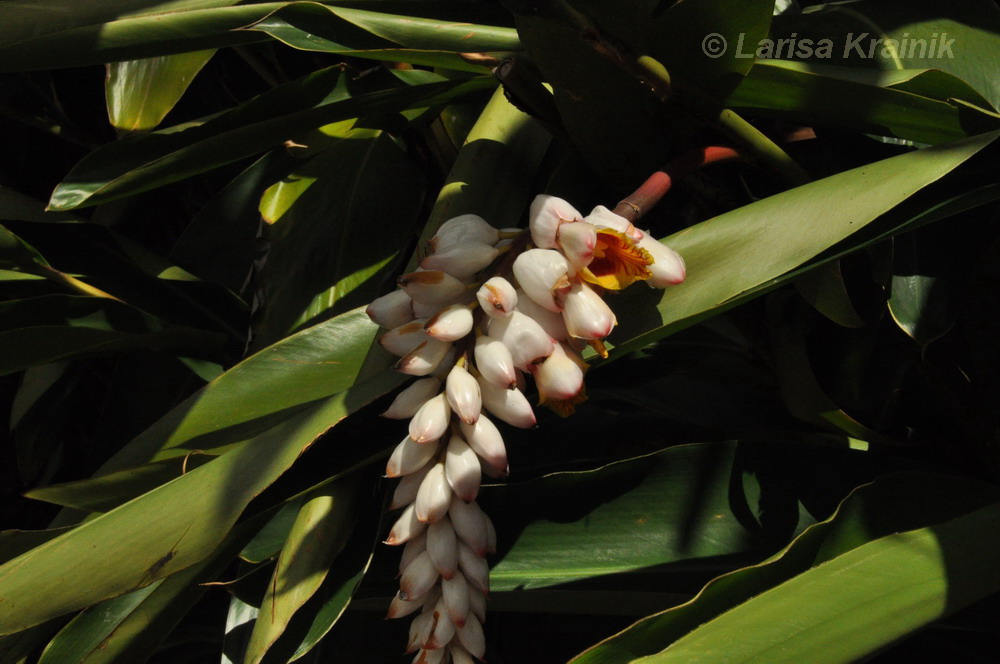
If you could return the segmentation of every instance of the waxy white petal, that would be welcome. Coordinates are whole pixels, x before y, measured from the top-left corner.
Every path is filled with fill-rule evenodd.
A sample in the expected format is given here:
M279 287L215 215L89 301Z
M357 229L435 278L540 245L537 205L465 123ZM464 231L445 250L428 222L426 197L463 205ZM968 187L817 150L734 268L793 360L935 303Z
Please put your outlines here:
M403 544L413 539L423 533L427 525L416 518L415 505L411 505L404 510L393 526L387 538L384 543L391 546Z
M473 314L467 306L460 304L452 304L440 311L427 321L424 327L425 333L429 336L436 339L450 342L463 338L471 332L473 325Z
M548 356L552 352L555 342L536 321L516 310L508 317L491 319L489 326L489 336L503 342L510 351L514 365L518 369L527 370L528 365Z
M452 349L452 343L429 338L400 359L394 366L397 371L408 375L425 376L434 372Z
M459 568L472 587L476 588L484 594L488 594L489 590L489 568L485 558L478 555L469 547L463 542L459 542Z
M557 243L571 265L576 270L586 267L593 260L596 243L597 229L593 224L582 221L560 224L557 236Z
M484 408L500 419L518 428L531 428L535 426L536 419L530 404L520 389L506 389L500 388L480 379L480 385Z
M430 241L430 248L432 252L443 252L458 244L473 243L483 243L494 246L499 240L499 231L477 215L471 214L465 214L448 220L443 223Z
M447 482L444 463L439 461L431 467L420 486L414 503L417 518L421 521L431 523L441 520L448 512L453 494Z
M675 251L658 241L647 233L643 239L639 241L638 246L648 251L654 261L648 268L652 275L646 282L650 287L660 288L681 283L686 279L686 267L683 258Z
M420 484L431 466L429 463L424 465L418 470L403 477L397 485L394 491L392 499L388 509L391 510L402 508L410 504L416 499L416 495Z
M584 283L576 283L563 298L564 309L563 314L567 329L571 336L583 339L602 339L608 335L616 324L617 320L612 310L596 292Z
M433 616L429 611L418 616L410 624L408 641L405 653L411 653L421 648L423 643L428 639L434 626Z
M426 537L426 548L435 567L444 579L450 579L455 575L457 568L457 536L449 517L445 517L440 520L428 526Z
M497 535L495 527L489 516L484 511L484 521L486 526L487 538L487 553L494 554L497 552Z
M405 600L401 599L398 592L391 601L386 617L388 619L394 619L406 616L420 609L423 605L423 599L413 600Z
M550 337L556 340L566 340L569 336L562 314L554 312L543 307L527 296L519 297L516 309L537 322Z
M478 302L485 313L491 317L501 317L509 315L514 309L517 304L517 297L515 289L511 283L502 277L494 276L485 282L477 293Z
M410 421L409 426L409 438L418 443L425 443L439 439L447 430L450 420L451 408L444 392L440 393L424 403Z
M416 442L411 437L407 436L396 446L387 463L386 472L386 477L397 477L410 474L419 470L433 458L436 451L436 445L423 445Z
M474 349L475 364L484 380L502 389L510 389L516 385L517 376L511 352L501 340L484 335L477 338Z
M403 548L399 565L399 573L401 574L412 561L417 556L424 552L427 548L426 544L427 540L427 528L420 534L407 542Z
M450 503L448 514L455 532L459 539L478 555L485 556L488 546L484 513L475 502L467 503L455 496Z
M381 416L390 419L406 419L412 417L426 401L439 393L441 382L435 378L423 378L415 381L399 393L389 407Z
M456 630L455 625L450 619L447 613L447 609L442 599L438 600L433 610L432 614L435 625L428 640L423 646L427 649L440 649L447 645L455 635Z
M468 279L491 264L499 254L499 250L490 244L471 242L458 244L447 249L438 251L424 258L420 263L420 267L429 270L440 270L448 273L460 279Z
M451 578L443 580L441 585L443 601L450 619L456 626L461 627L468 618L470 610L470 591L468 583L461 572L457 572ZM457 563L457 543L456 545L456 565Z
M451 664L476 664L475 660L469 652L465 648L460 645L454 643L450 646Z
M416 319L388 331L381 336L377 342L388 352L399 357L404 357L429 339L424 331L425 320Z
M481 623L477 620L469 620L461 628L456 631L456 635L461 644L472 655L478 658L482 659L485 654L486 646L485 637Z
M455 365L449 373L446 382L446 397L451 407L462 422L473 423L479 418L482 404L479 385L476 379L463 367Z
M469 598L470 610L482 624L486 619L486 598L484 594L469 584Z
M638 243L646 235L626 219L614 213L604 206L598 205L592 211L584 220L598 227L608 228L625 234Z
M508 466L508 458L502 436L494 423L485 416L481 416L474 425L461 424L461 432L470 448L494 471L502 476L507 474Z
M562 198L541 194L532 201L529 211L529 228L533 243L538 247L545 249L555 247L558 229L561 223L574 221L582 218L580 212Z
M444 664L445 658L449 653L449 649L445 648L423 648L417 655L411 664Z
M558 251L549 249L531 249L520 254L513 263L512 270L522 291L529 297L540 305L554 312L562 311L562 307L556 296L569 290L570 284L568 276L570 266L565 256Z
M455 495L463 501L473 501L478 494L481 481L481 468L479 460L475 452L459 436L453 435L449 440L445 457L446 477Z
M433 564L427 551L424 551L413 559L403 572L400 578L400 587L399 596L405 600L412 600L419 599L436 585L440 576Z
M394 328L411 321L415 317L412 308L412 300L406 292L397 289L372 301L366 309L366 313L373 322L385 328Z
M427 304L449 304L466 292L466 286L462 281L454 276L439 270L428 270L414 272L401 276L397 281L400 287L416 302Z
M542 402L567 400L578 396L583 389L584 373L587 366L577 352L560 343L556 347L553 353L543 362L533 366L533 374L540 397Z

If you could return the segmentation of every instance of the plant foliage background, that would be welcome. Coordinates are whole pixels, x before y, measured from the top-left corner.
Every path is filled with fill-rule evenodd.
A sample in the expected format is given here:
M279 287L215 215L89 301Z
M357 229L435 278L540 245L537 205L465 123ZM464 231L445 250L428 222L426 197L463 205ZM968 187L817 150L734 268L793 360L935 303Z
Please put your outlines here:
M0 662L398 662L407 626L381 620L395 584L396 552L384 548L382 464L401 433L377 416L402 380L373 341L378 330L358 308L388 290L440 221L472 211L499 227L523 225L531 197L545 191L579 206L614 205L659 169L709 144L737 147L745 160L674 173L674 187L641 221L686 258L689 279L664 293L640 288L617 297L611 356L588 373L588 401L567 421L545 412L532 432L507 432L512 475L481 494L500 535L487 628L490 662L908 662L915 652L944 661L986 662L996 657L1000 546L997 197L1000 11L992 1L801 3L701 0L242 2L232 0L0 2L0 115L5 157L0 173L0 382L4 403L0 562ZM871 58L841 52L846 39L863 31L882 39L954 39L953 57L923 57L902 47ZM733 58L740 35L748 46L767 38L831 39L837 58ZM711 32L728 40L728 55L706 58L701 40Z

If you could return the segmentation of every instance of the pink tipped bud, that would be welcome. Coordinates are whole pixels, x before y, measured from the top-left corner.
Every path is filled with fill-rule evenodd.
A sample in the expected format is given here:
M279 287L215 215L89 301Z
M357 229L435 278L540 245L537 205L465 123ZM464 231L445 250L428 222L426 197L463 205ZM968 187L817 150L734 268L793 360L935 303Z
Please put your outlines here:
M583 339L602 339L608 335L616 324L617 320L612 310L596 292L584 283L576 283L563 299L564 308L563 315L568 332L571 336Z
M514 287L505 279L501 277L492 277L484 283L477 293L477 298L481 307L489 317L501 317L508 316L514 309L518 301Z
M489 568L485 558L474 553L471 548L460 542L459 545L459 568L472 587L477 589L484 594L488 594L489 590Z
M424 258L420 263L420 267L429 270L441 270L460 279L468 279L491 264L499 254L499 250L490 244L478 243L461 243L442 251L439 251Z
M407 375L424 376L431 374L436 370L452 348L451 343L431 338L427 338L426 340L400 359L394 366L396 370Z
M516 427L523 428L531 428L535 426L536 419L530 404L520 389L502 389L480 379L480 385L483 401L483 405L485 409L500 419Z
M449 372L446 382L446 395L448 402L461 421L469 423L473 423L479 418L481 409L481 395L479 385L475 378L463 367L456 365Z
M391 602L386 618L389 619L394 619L407 616L420 609L423 605L423 600L405 600L401 599L397 591Z
M423 533L427 525L416 518L415 507L412 504L404 510L393 526L385 542L388 546L396 546L407 542Z
M469 589L470 610L482 624L486 619L486 599L484 594L470 584Z
M427 532L426 527L420 534L407 542L403 548L399 564L399 573L400 575L415 558L426 550Z
M534 244L540 248L547 249L556 247L556 241L558 228L561 223L575 221L583 217L572 205L558 197L546 195L538 195L531 204L529 211L529 228Z
M583 221L562 224L559 228L557 239L559 247L575 270L585 267L593 260L597 239L597 230L595 226Z
M385 328L394 328L413 320L412 300L403 290L395 290L372 301L366 310L367 314L372 321Z
M459 540L463 542L477 555L481 557L485 556L488 548L487 535L485 521L485 514L475 502L466 503L456 496L451 499L448 512L450 520Z
M407 646L405 653L414 652L421 648L423 643L428 639L434 626L433 616L430 612L419 615L411 622Z
M506 476L508 464L507 455L502 437L495 424L486 417L482 415L475 424L461 424L462 434L470 448L496 473Z
M411 272L398 278L397 283L414 301L430 305L439 304L443 305L451 303L465 292L466 288L464 283L459 279L445 272L437 270Z
M439 521L428 525L426 548L435 567L444 579L449 579L455 576L457 570L458 540L450 520L446 516Z
M391 478L410 474L418 471L434 457L435 451L435 446L418 444L408 435L401 443L396 446L387 463L386 476Z
M515 367L522 370L527 370L530 365L541 360L550 355L554 348L555 342L536 321L522 313L515 310L509 317L491 319L489 327L489 336L503 342L510 352Z
M465 214L448 220L442 224L430 242L430 248L432 252L437 253L446 251L457 245L471 243L483 243L489 245L495 245L499 240L499 231L477 215L471 214Z
M444 462L438 462L431 467L420 486L415 500L416 516L421 522L434 523L440 520L447 514L453 494L447 482Z
M646 282L650 287L659 288L682 283L686 277L686 268L683 258L676 252L647 234L637 245L648 251L654 261L648 268L652 275Z
M480 659L484 658L486 647L485 637L481 623L477 620L468 620L462 628L458 629L456 635L462 646L472 655Z
M473 501L478 494L481 481L481 468L479 460L475 452L458 436L454 435L450 438L447 448L445 460L446 476L449 484L457 497L464 501Z
M425 323L424 329L427 335L438 340L451 342L463 338L471 332L473 325L473 316L471 311L467 306L460 304L453 304L441 310Z
M425 551L417 556L406 568L400 578L400 597L406 600L414 600L421 597L436 585L439 575L430 558L429 553Z
M415 500L418 489L426 474L430 468L430 464L426 464L418 470L402 477L395 490L389 508L391 510L402 508L410 504Z
M527 296L518 298L517 310L526 315L537 322L550 337L556 340L567 340L569 335L561 313L554 312L543 307Z
M440 387L440 381L435 378L423 378L416 381L400 392L389 407L381 416L390 419L404 419L412 417L427 400L438 394Z
M450 648L430 648L429 646L422 649L413 660L412 664L444 664L445 658L449 653Z
M423 329L425 321L417 319L389 330L380 337L378 342L380 346L390 353L399 357L404 357L428 339Z
M556 346L553 353L543 363L533 366L533 373L541 402L570 400L577 397L583 389L584 372L588 366L575 351L561 343Z
M425 649L429 650L434 649L443 649L452 639L455 635L456 630L454 624L449 618L447 614L447 610L442 600L440 598L433 609L433 614L435 626L428 640L424 645ZM444 649L442 652L448 652Z
M565 256L556 250L546 249L531 249L519 255L513 263L512 271L524 293L540 305L557 313L563 309L557 299L558 295L569 290L570 284L568 273L570 266Z
M608 228L625 234L633 240L637 242L641 241L645 234L626 219L614 213L606 207L598 205L592 210L591 214L585 217L585 221L599 228Z
M469 586L463 574L459 572L442 582L442 598L450 620L458 627L463 626L469 616L470 608L470 597ZM457 542L456 544L456 566L457 564Z
M476 339L474 350L474 355L476 366L484 380L503 389L510 389L516 385L517 376L511 352L503 342L488 336L481 336Z
M460 645L454 643L450 646L451 662L453 664L476 664L476 661L468 651Z
M439 439L447 430L450 419L451 408L443 392L425 402L410 421L409 428L409 438L418 443L425 443Z

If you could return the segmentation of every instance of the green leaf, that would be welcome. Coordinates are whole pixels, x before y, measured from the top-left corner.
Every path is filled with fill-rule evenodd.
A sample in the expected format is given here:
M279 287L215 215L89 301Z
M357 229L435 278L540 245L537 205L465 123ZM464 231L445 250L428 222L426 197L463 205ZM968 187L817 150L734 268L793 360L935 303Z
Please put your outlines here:
M437 105L494 86L492 80L485 78L422 84L350 96L339 69L328 69L270 91L233 110L199 125L180 131L164 131L124 138L92 152L77 164L56 188L49 203L51 209L70 209L93 205L158 187L256 154L281 144L297 133L302 133L333 122L375 112L395 112L411 108Z
M285 629L295 613L314 595L328 574L331 565L350 537L357 514L355 507L360 489L358 482L347 479L329 484L304 501L279 557L271 580L260 607L260 612L267 620L256 619L247 649L245 664L258 664Z
M117 129L127 132L138 132L150 130L158 125L184 94L193 79L215 53L214 49L144 59L114 62L109 64L105 85L105 93L110 123Z
M279 554L294 524L302 504L302 499L297 499L284 504L278 512L274 514L239 554L240 558L251 563L260 563L271 559Z
M942 241L919 231L893 238L893 273L888 307L893 319L902 330L924 348L947 333L955 323L951 294L950 256L942 255Z
M960 81L931 70L909 70L885 72L776 60L765 60L757 63L740 85L727 99L727 104L744 113L785 119L804 124L814 124L906 139L934 145L994 129L1000 124L1000 116L952 98L949 94L956 93L980 100L979 96ZM944 93L943 97L925 96Z
M285 471L306 448L341 419L399 383L398 377L388 373L346 389L290 418L229 453L80 526L0 566L0 592L6 599L0 606L0 634L11 634L54 617L143 587L206 559L225 537L249 501Z
M815 258L916 195L922 189L960 168L962 164L995 141L996 132L899 156L843 172L751 204L694 226L665 239L666 243L679 252L687 262L687 280L681 285L667 288L662 295L651 290L631 289L621 296L637 314L623 321L609 339L617 345L633 349L743 302L792 279L803 265L816 266ZM655 313L648 303L659 299Z
M945 522L994 502L998 496L996 487L959 477L923 472L908 472L884 476L855 490L842 503L830 518L809 528L785 549L762 563L730 572L710 581L695 598L684 604L644 618L622 632L603 641L573 659L574 664L612 664L628 662L657 653L703 624L805 572L824 570L823 564L866 544L897 532Z

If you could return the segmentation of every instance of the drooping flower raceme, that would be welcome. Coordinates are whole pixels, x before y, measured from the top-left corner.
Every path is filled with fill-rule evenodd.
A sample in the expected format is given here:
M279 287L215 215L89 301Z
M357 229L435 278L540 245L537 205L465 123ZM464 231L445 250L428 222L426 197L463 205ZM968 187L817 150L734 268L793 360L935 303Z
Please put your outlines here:
M386 466L386 476L399 479L389 509L402 510L390 531L385 544L402 547L400 589L389 608L389 619L413 614L407 652L417 652L414 662L426 664L467 664L483 658L486 648L483 626L490 577L485 555L496 551L496 533L491 520L475 503L483 474L503 478L508 472L507 452L495 419L525 429L537 424L524 377L531 375L539 401L565 417L585 398L584 377L587 367L580 352L588 346L606 355L602 341L618 322L602 295L605 290L619 290L639 280L659 288L684 281L685 267L681 256L601 205L585 218L563 199L542 195L531 204L528 230L511 244L504 234L476 215L466 214L445 222L429 243L429 252L416 271L398 278L399 289L373 301L366 311L373 321L388 329L378 340L384 349L400 358L394 368L418 378L399 394L382 416L409 420L408 433L394 449Z

